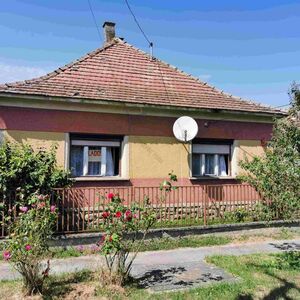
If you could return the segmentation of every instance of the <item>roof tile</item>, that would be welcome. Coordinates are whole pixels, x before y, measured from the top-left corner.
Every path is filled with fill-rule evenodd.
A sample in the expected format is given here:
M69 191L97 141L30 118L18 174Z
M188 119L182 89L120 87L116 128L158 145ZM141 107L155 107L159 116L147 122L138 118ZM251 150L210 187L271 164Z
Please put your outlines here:
M17 94L90 99L145 104L151 104L206 109L218 109L266 113L282 113L282 111L236 97L225 93L174 67L148 55L140 50L119 39L115 39L112 43L87 54L81 58L46 75L35 79L0 85L0 92Z

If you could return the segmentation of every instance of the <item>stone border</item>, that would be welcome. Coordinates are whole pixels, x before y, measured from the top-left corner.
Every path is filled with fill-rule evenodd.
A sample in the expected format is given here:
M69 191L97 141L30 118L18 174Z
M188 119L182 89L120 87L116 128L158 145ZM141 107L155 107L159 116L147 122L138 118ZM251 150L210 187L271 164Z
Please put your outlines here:
M223 224L204 226L197 226L183 227L171 228L153 229L147 234L147 239L160 238L168 236L173 238L191 235L211 234L213 233L230 232L243 230L258 229L262 228L287 227L300 227L300 220L293 221L282 221L260 222L239 223L231 224ZM53 238L50 242L50 246L60 246L62 247L71 246L93 244L97 243L103 232L92 232L90 233L85 233L61 234L53 237Z

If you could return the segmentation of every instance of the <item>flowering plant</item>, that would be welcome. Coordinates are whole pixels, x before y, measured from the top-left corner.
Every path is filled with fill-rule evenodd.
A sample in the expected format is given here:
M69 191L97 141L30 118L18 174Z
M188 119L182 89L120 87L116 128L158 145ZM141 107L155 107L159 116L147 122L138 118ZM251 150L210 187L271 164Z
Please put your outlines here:
M122 285L128 277L134 261L139 251L140 247L143 243L149 230L155 223L158 217L157 213L152 207L151 209L149 198L145 198L142 205L135 203L131 205L126 205L125 201L119 197L119 195L110 193L107 197L110 201L102 215L105 232L98 243L101 253L105 256L107 266L111 274L113 273L119 277L119 281ZM160 200L164 201L167 193L174 189L172 186L172 182L178 180L175 174L170 173L170 178L166 185L166 189L162 183L160 190L161 194Z
M45 278L47 277L50 269L49 260L46 265L42 263L42 259L46 256L48 249L47 241L51 236L53 232L53 227L57 217L56 207L50 204L50 200L48 195L33 195L28 201L28 206L23 206L19 207L19 214L14 223L11 224L10 228L10 237L5 250L3 253L3 258L11 263L12 266L21 274L26 292L29 295L37 293L42 293L42 289Z

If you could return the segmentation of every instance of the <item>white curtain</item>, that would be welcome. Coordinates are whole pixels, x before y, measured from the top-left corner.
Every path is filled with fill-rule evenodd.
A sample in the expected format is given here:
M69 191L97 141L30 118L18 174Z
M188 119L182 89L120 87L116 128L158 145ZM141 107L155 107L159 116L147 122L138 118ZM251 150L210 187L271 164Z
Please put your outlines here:
M109 176L114 176L114 164L112 156L112 152L110 147L107 147L106 150L106 174L104 175Z
M226 166L225 157L224 155L219 155L219 175L222 176L227 176Z

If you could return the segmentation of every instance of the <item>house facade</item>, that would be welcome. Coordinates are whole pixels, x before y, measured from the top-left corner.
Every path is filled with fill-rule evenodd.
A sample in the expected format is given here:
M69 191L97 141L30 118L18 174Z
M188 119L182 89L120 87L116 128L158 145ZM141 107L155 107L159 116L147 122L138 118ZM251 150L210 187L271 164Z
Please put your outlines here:
M106 41L104 46L67 65L39 78L10 84L0 85L0 137L15 141L29 143L35 148L50 148L52 144L57 144L57 160L59 165L66 169L70 169L78 187L107 186L155 186L172 171L178 176L180 185L224 184L237 182L236 178L242 171L239 166L239 160L256 155L263 155L266 142L270 139L274 117L281 117L281 111L229 95L141 51L115 36L115 23L104 22ZM187 143L180 142L174 137L172 129L175 120L182 116L189 116L195 119L199 128L196 138Z

